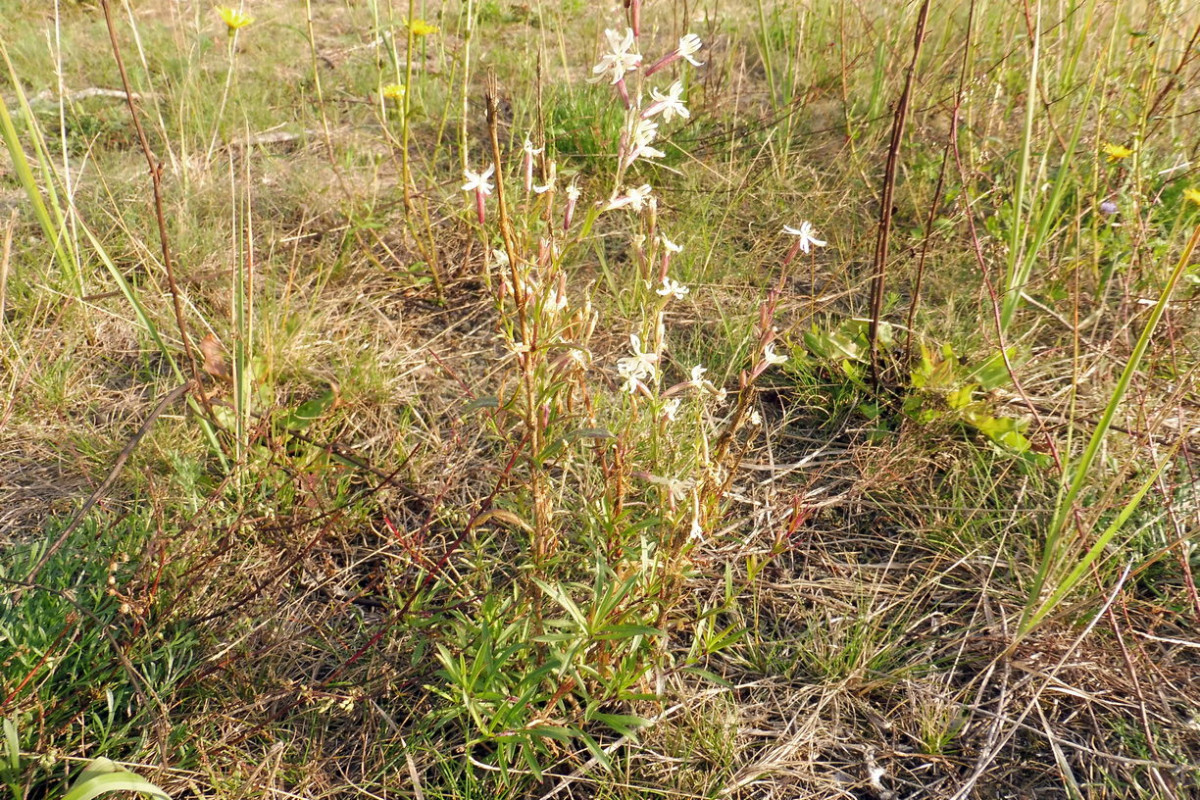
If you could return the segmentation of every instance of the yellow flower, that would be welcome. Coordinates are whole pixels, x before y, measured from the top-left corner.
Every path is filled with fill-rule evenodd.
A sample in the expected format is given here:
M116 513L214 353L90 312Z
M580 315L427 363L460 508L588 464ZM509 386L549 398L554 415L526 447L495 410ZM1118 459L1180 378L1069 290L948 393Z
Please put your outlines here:
M1194 188L1188 188L1183 191L1183 198L1187 201L1200 205L1200 189Z
M402 84L393 83L386 85L381 88L381 93L384 98L398 103L402 102L406 94L406 87Z
M426 36L439 33L439 28L420 19L413 19L406 24L413 35L419 37Z
M243 28L253 23L255 20L243 11L222 6L215 9L222 20L226 25L230 35Z
M1103 147L1103 152L1107 155L1110 162L1114 163L1125 159L1132 155L1134 151L1121 145L1110 143L1106 143Z

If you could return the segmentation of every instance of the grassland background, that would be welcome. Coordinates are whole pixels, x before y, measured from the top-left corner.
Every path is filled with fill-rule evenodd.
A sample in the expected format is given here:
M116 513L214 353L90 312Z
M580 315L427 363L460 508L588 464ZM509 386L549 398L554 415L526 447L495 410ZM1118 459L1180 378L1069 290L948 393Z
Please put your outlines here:
M489 73L497 83L501 158L521 249L533 259L569 178L582 188L580 219L612 196L623 107L608 84L588 82L609 28L625 29L620 3L258 0L234 38L207 1L112 3L115 35L162 180L164 220L181 307L203 386L161 408L158 402L192 377L168 282L146 160L123 95L118 71L103 11L95 3L0 0L4 99L14 131L0 166L0 714L17 725L21 762L4 774L14 796L53 797L87 759L106 755L181 797L980 797L1200 797L1200 598L1197 594L1197 273L1188 243L1200 219L1200 22L1189 3L984 1L935 4L921 45L892 198L879 377L872 379L866 338L889 138L913 52L920 3L655 1L644 4L639 46L649 62L691 31L704 41L698 68L677 64L654 85L684 80L691 117L661 128L662 159L634 164L624 183L654 185L658 217L607 211L565 235L555 262L574 306L597 314L580 373L525 372L489 250L501 246L493 200L481 227L462 175L492 163L483 97ZM696 405L685 436L621 393L615 365L663 307L662 387L686 381L695 363L731 395L725 407ZM717 465L730 480L704 496L704 538L684 545L690 518L663 481L702 468L741 399L747 413ZM691 292L663 306L633 238L651 224L684 246L671 271ZM560 173L557 201L522 196L522 142L533 134ZM563 452L528 452L538 414L520 412L518 398L535 377ZM739 392L760 353L760 313L777 285L773 321L785 361ZM791 227L805 219L827 243L782 272ZM407 125L383 90L407 82ZM408 38L409 13L440 30Z

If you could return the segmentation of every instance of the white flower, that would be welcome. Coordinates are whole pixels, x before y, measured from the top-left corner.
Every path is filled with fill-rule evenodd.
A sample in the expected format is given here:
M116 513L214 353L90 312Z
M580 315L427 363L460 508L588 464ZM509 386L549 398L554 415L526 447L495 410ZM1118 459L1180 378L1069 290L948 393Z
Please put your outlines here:
M648 119L639 119L636 123L633 130L632 135L633 148L636 149L648 145L655 139L657 134L658 124Z
M764 361L769 365L778 365L787 361L787 356L782 354L776 354L774 351L775 343L768 343L764 348L763 353Z
M704 389L705 384L710 382L704 380L703 376L707 369L698 364L691 368L690 375L690 385L700 390Z
M507 267L510 262L509 257L506 250L497 248L492 250L492 256L499 267Z
M762 418L760 413L757 409L753 409L751 413L749 421L752 426L758 426L762 424Z
M544 151L544 146L535 148L532 143L529 137L527 136L523 145L523 150L526 156L531 157L540 154Z
M643 117L649 118L655 114L661 113L664 122L669 122L676 116L686 119L690 117L690 113L681 99L684 85L679 81L675 81L665 95L656 89L651 88L651 96L655 102L643 112Z
M612 200L606 205L605 210L613 210L628 206L637 211L641 211L646 205L653 188L648 184L643 184L642 186L628 190L626 194L618 197Z
M806 254L810 253L810 245L825 247L828 242L817 239L813 236L814 231L813 227L809 221L806 220L801 223L799 230L788 226L784 226L783 232L798 237L801 250Z
M655 291L660 296L672 296L678 300L682 300L690 291L689 287L683 285L669 277L664 277L662 286Z
M549 165L549 173L546 185L533 185L533 191L537 194L542 194L555 188L557 179L557 170L555 162L551 161Z
M573 203L578 201L582 193L580 189L573 180L572 183L567 187L565 191L568 201Z
M630 362L633 370L637 375L653 377L656 369L655 365L658 359L658 354L647 351L642 351L640 337L636 334L630 334L630 345L634 356L621 359L621 361Z
M635 334L631 334L630 339L633 356L620 358L617 363L617 369L619 376L625 380L622 389L632 394L648 379L653 380L656 374L656 364L659 356L655 353L642 351L640 338Z
M693 518L690 529L689 536L689 540L697 541L698 542L703 540L705 535L704 529L700 524L698 518Z
M691 479L679 479L654 475L646 476L650 483L662 486L667 490L669 503L674 507L675 504L686 499L689 493L696 485L695 481Z
M636 393L639 388L644 386L641 380L635 375L622 373L620 365L618 365L618 374L625 379L621 386L621 391L631 394Z
M495 168L494 163L481 173L476 173L469 170L464 170L464 177L466 180L462 187L462 191L474 191L485 196L490 195L495 187L487 180L494 174Z
M683 249L683 245L677 245L665 236L660 234L659 239L663 246L668 252L675 253L680 253Z
M632 132L630 150L624 161L626 167L638 158L662 158L665 154L661 151L649 145L656 139L658 124L647 119L639 119L635 124Z
M669 421L675 421L681 404L681 399L677 397L671 399L664 404L662 411L663 416Z
M634 43L635 37L632 29L627 28L624 35L615 30L609 29L605 31L605 35L608 40L610 51L602 55L600 62L593 67L593 73L597 76L591 80L598 81L608 78L611 84L616 84L622 81L626 72L636 69L642 62L641 54L628 52Z
M677 51L676 52L678 56L685 59L693 66L698 67L703 65L703 62L699 62L693 58L694 54L698 52L702 46L702 42L698 35L690 32L680 39Z

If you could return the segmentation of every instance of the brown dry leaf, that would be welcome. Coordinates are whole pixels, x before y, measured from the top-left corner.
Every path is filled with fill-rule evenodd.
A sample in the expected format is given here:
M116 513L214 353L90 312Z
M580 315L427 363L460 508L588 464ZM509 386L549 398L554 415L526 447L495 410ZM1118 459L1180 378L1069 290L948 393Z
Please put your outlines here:
M221 381L232 382L231 370L225 360L219 343L213 334L209 333L200 341L199 348L204 357L203 370L212 377Z

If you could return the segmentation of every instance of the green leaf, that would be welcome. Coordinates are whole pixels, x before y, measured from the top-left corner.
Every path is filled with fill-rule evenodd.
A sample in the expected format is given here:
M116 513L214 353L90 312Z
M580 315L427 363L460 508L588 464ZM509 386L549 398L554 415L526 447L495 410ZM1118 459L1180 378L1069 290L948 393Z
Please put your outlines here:
M19 745L17 731L15 724L11 720L7 718L3 720L3 729L6 749L7 769L15 776L19 769Z
M500 408L500 401L498 397L489 395L477 398L471 401L464 406L462 413L464 416L471 412L487 408Z
M688 666L682 668L682 672L693 674L706 680L721 686L732 689L734 685L720 676L710 671L698 666Z
M282 423L285 429L293 431L303 431L315 421L323 416L333 405L337 396L335 391L331 387L317 397L300 404L296 409L283 418Z
M62 800L90 800L101 795L116 792L134 792L163 798L170 800L170 795L145 779L123 768L106 758L98 758L87 766Z
M635 737L637 730L650 724L648 720L634 715L612 714L589 710L586 717L590 720L597 721L602 723L623 736Z

